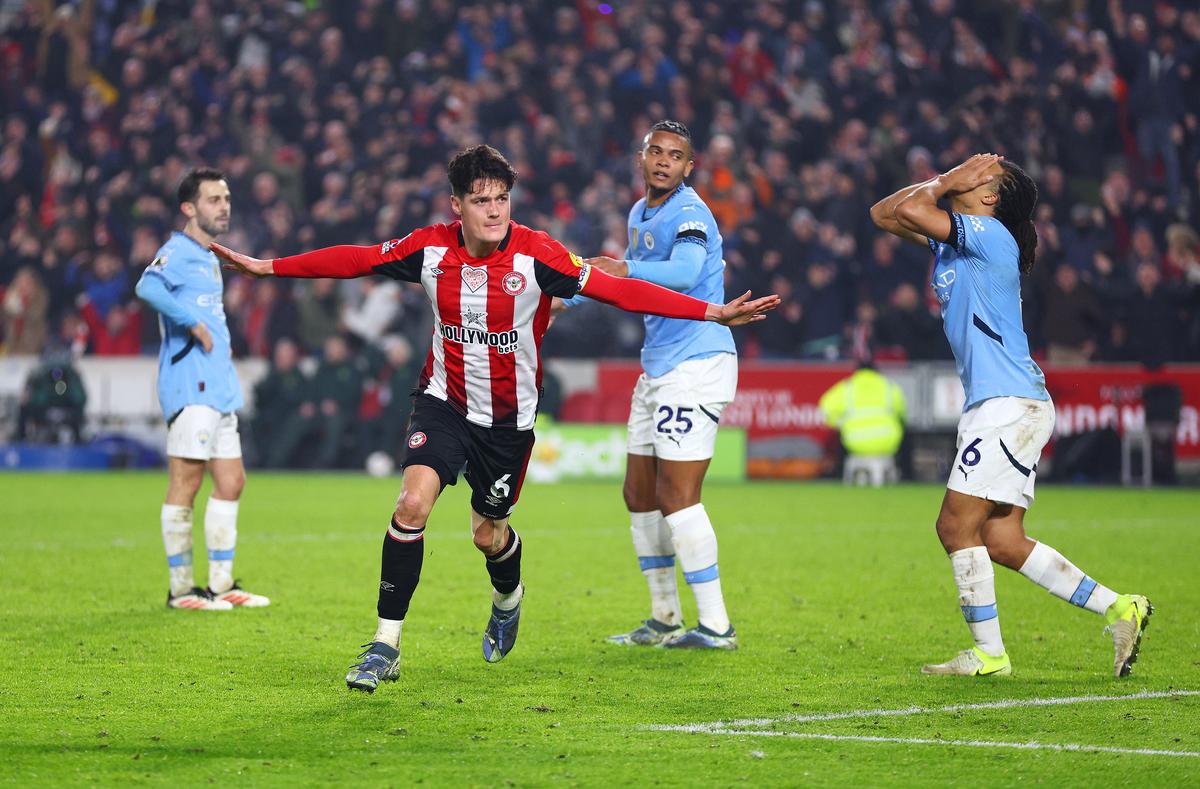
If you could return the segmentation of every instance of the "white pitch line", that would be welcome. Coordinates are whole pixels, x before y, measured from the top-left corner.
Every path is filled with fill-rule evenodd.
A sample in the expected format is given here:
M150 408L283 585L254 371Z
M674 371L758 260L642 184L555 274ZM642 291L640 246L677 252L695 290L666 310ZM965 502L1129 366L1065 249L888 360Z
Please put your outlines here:
M1200 690L1175 690L1171 691L1145 691L1132 694L1082 696L1050 698L1015 699L969 704L958 704L939 707L913 707L898 709L873 709L811 714L792 714L779 717L674 725L661 724L643 726L649 730L694 733L714 733L718 730L739 729L747 727L762 727L784 723L803 723L862 718L895 717L937 713L1065 705L1102 702L1200 696Z
M849 741L871 743L932 745L1029 750L1046 750L1062 752L1084 752L1195 758L1200 758L1200 752L1153 749L1136 749L1093 745L1028 742L1015 742L889 737L858 735L840 735L805 732L788 732L753 730L718 729L707 731L707 734L761 737L765 736L798 738L831 741Z

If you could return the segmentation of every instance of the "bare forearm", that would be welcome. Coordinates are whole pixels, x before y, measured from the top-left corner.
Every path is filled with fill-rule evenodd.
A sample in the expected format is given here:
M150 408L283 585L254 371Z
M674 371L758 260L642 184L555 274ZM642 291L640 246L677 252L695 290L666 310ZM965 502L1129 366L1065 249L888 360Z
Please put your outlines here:
M938 176L915 186L907 195L901 198L893 208L893 215L899 218L903 212L903 206L936 207L938 202L948 191L942 178Z
M880 221L894 220L897 206L915 192L937 180L937 176L926 181L905 186L879 201L871 208L870 213L876 224L882 226Z

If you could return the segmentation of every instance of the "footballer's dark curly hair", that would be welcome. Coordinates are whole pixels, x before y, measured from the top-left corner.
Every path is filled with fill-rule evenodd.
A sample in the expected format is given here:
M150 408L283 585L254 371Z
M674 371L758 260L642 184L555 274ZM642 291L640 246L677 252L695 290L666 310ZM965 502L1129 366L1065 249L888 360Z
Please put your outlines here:
M222 171L208 167L201 167L193 169L186 174L180 183L177 191L178 203L192 202L194 203L199 195L199 190L201 182L226 180L226 176Z
M688 144L689 158L694 158L692 153L693 147L692 137L688 128L682 123L674 120L664 119L652 124L643 141L643 146L650 136L650 135L657 131L662 131L677 135L686 140Z
M480 144L466 149L455 155L450 161L447 168L448 178L454 195L461 199L470 192L477 181L496 181L503 184L507 190L511 190L517 179L517 173L505 157L497 149L485 144Z
M1019 250L1019 269L1024 274L1030 273L1035 265L1038 237L1033 221L1033 216L1038 198L1038 188L1030 176L1019 166L1004 159L1000 163L1004 171L995 186L999 199L994 210L994 215L1009 231L1017 242Z

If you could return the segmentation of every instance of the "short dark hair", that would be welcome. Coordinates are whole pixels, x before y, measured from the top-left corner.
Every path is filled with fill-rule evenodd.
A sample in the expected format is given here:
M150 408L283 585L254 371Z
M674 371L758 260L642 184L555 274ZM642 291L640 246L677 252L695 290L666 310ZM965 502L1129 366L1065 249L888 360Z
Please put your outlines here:
M185 175L179 185L177 194L179 203L194 202L198 196L200 184L207 181L227 180L225 174L218 169L207 167L199 167L191 170Z
M647 134L647 140L649 135L657 131L661 131L677 135L681 137L687 141L689 148L689 156L691 159L693 146L692 139L689 129L682 123L678 121L667 119L663 119L653 124L650 128Z
M453 194L461 199L470 192L478 180L501 182L507 190L511 190L517 179L517 173L505 157L497 149L485 144L480 144L468 148L455 155L448 164L447 171Z

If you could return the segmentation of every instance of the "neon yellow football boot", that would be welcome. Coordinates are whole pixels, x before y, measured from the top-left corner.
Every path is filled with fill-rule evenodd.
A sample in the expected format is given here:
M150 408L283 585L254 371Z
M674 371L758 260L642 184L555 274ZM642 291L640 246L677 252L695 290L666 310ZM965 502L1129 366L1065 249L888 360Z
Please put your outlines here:
M1154 607L1144 595L1120 595L1117 599L1106 611L1106 618L1109 623L1105 630L1112 635L1114 647L1114 676L1119 678L1129 675L1138 656L1141 639L1144 631L1148 626Z
M976 646L961 652L952 659L944 663L925 665L922 669L922 674L968 676L1003 676L1010 675L1012 671L1011 661L1006 652L998 656L990 656Z

